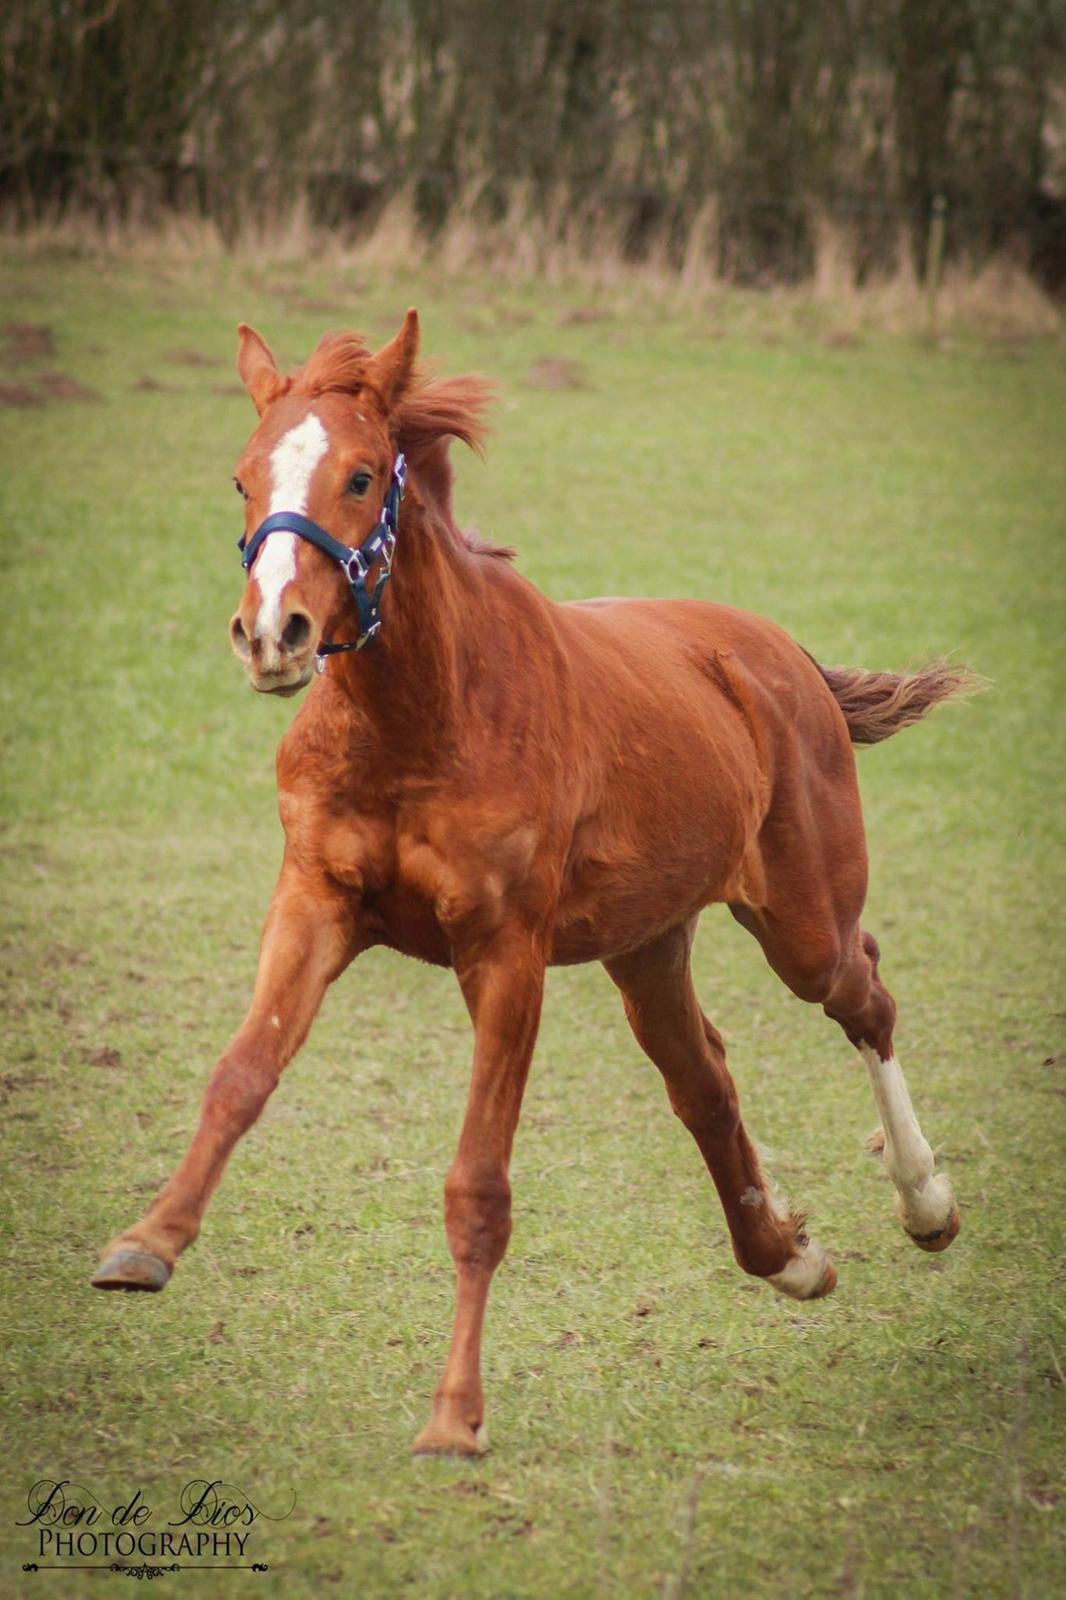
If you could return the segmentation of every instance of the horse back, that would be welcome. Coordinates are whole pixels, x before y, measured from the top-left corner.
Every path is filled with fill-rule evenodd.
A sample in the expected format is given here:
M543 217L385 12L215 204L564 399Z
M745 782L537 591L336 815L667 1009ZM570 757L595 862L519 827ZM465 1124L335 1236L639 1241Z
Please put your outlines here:
M563 926L574 931L560 940L561 959L587 959L601 930L675 923L713 902L760 904L767 898L766 826L788 816L797 846L812 850L822 805L834 796L859 817L852 751L843 719L814 662L783 630L757 616L725 606L689 601L604 600L560 607L570 666L581 688L580 749L575 748L569 770L574 791L577 773L584 777L583 804L574 824L561 910Z
M801 757L806 765L842 776L854 768L846 722L815 661L785 630L759 615L721 604L689 600L603 599L573 602L561 608L582 658L595 703L592 721L608 729L619 716L630 722L635 714L646 725L648 738L678 754L678 742L692 736L709 740L715 756L758 771L756 786L765 807L781 775ZM623 688L628 691L628 705L620 698Z

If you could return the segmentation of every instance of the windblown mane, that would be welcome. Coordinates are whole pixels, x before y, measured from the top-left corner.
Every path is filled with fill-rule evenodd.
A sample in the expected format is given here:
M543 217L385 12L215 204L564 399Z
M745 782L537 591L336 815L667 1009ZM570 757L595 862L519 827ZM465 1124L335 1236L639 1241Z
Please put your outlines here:
M357 393L364 387L365 369L372 353L365 342L365 335L352 331L336 331L325 334L308 360L290 376L291 393L313 397L329 392Z
M447 454L451 438L458 438L478 454L483 454L488 430L485 415L494 395L491 385L477 374L435 379L423 363L418 365L391 418L397 443L419 475L420 488L433 499L455 533L475 552L508 558L516 553L510 547L498 546L456 528L452 514L453 471ZM372 354L360 332L326 333L309 359L287 379L289 393L311 397L331 392L355 394L368 387L365 370Z

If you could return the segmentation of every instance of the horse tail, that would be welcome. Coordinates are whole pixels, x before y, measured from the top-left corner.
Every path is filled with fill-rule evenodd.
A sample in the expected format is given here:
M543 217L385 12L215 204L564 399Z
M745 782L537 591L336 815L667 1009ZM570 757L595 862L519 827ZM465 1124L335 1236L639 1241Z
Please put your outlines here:
M909 673L871 672L858 668L828 668L815 663L844 716L852 743L865 745L878 743L922 719L937 705L946 700L968 696L986 687L985 681L965 667L954 666L940 659Z

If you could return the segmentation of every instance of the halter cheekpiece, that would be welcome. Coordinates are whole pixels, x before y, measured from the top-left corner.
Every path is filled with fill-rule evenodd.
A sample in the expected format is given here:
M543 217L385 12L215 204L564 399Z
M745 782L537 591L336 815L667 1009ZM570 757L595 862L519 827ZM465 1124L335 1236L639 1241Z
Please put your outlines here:
M360 649L375 637L381 626L380 607L383 591L390 577L398 527L399 505L406 491L407 466L404 454L395 457L389 488L385 496L378 521L365 541L356 548L344 545L311 519L298 512L282 511L268 515L249 538L244 534L238 542L244 569L249 571L265 539L273 532L287 531L318 547L339 564L346 578L358 613L359 633L355 641L347 643L324 642L318 646L317 665L321 673L328 655ZM382 561L382 567L372 588L368 586L372 565L379 557Z

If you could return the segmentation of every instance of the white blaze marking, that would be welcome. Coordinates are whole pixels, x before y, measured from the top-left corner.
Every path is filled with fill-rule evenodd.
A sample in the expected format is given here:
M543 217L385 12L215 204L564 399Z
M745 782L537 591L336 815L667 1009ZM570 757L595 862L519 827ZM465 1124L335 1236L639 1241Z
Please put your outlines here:
M859 1048L865 1061L873 1090L882 1118L884 1138L883 1160L885 1171L898 1191L900 1219L910 1233L924 1235L936 1233L948 1225L954 1205L951 1183L945 1176L934 1173L934 1159L914 1112L905 1078L896 1058L881 1059L874 1048L864 1045Z
M271 455L271 493L268 515L285 510L305 514L311 477L329 446L328 436L320 420L312 411L280 439ZM281 596L286 584L295 577L297 536L283 531L270 534L256 559L254 573L262 597L255 628L256 636L277 639L281 623Z

